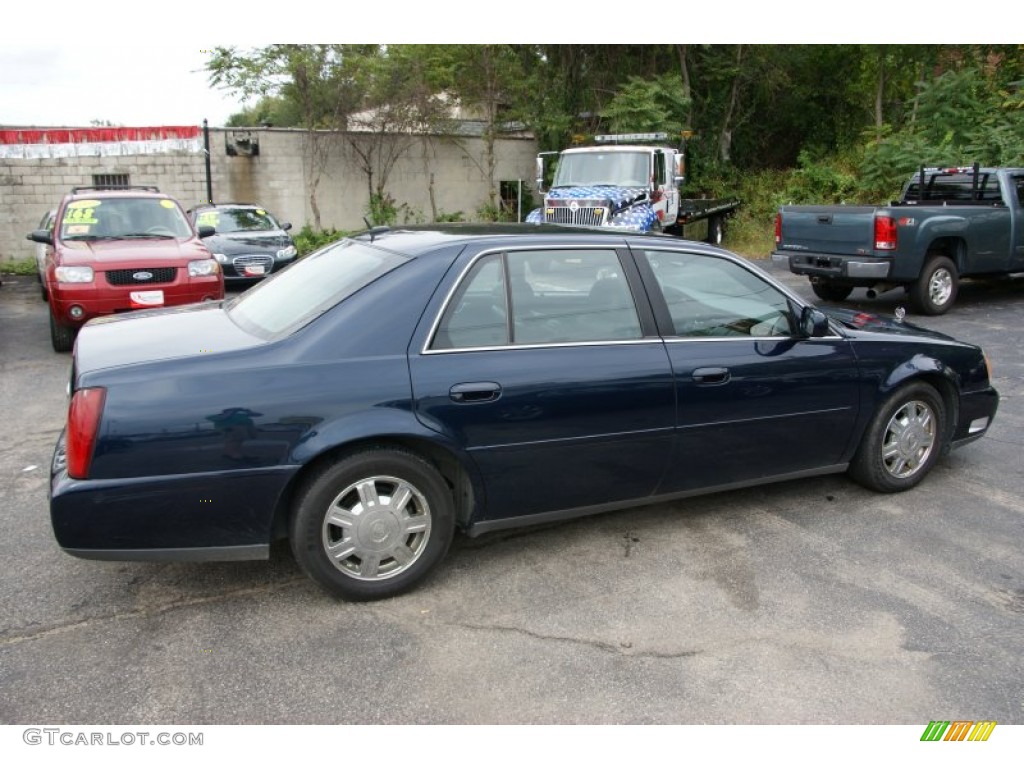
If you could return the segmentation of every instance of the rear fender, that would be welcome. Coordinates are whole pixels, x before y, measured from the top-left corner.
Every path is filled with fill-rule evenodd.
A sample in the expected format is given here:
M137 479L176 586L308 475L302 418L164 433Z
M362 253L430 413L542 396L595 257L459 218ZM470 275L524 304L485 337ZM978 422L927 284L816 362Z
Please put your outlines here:
M322 463L334 461L338 456L369 446L395 446L418 453L437 467L451 485L455 496L459 523L464 525L468 523L476 508L484 499L484 486L474 461L460 446L445 436L429 429L419 422L411 412L399 409L380 408L349 414L329 424L319 425L309 437L294 448L292 456L293 463L303 467L290 484L279 508L278 518L290 508L292 495L304 476Z

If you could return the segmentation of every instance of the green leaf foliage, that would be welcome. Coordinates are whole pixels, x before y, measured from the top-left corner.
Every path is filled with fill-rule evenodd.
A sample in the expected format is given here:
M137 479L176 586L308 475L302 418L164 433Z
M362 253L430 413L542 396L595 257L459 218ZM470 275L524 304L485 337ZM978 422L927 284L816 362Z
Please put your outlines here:
M249 101L232 123L345 129L357 115L372 138L353 144L370 196L379 201L390 199L390 170L408 146L399 139L427 131L457 141L460 121L474 119L487 148L468 159L490 184L486 198L464 203L479 219L503 216L495 177L495 139L513 127L531 130L541 151L564 149L576 134L690 129L690 194L741 194L745 208L733 223L731 238L749 227L770 227L769 210L781 202L884 202L897 196L910 174L922 165L946 164L1024 166L1024 47L1017 45L885 45L875 44L791 45L659 44L309 45L276 44L254 49L217 48L207 61L211 83ZM420 217L397 203L367 212L386 218Z

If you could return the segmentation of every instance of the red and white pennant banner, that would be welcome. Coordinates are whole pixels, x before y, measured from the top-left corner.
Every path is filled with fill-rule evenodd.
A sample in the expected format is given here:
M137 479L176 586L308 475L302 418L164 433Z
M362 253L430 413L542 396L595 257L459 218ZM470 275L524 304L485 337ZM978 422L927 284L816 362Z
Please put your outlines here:
M57 128L53 129L0 129L0 158L15 159L142 155L162 154L172 152L198 153L202 151L201 129L197 126L161 126L155 127Z

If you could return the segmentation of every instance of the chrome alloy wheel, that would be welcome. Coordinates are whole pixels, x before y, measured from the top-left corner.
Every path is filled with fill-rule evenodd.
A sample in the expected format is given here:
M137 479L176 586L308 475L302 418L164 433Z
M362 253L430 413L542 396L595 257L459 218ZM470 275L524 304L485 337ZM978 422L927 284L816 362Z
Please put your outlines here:
M884 466L890 475L897 478L908 478L916 474L927 461L935 447L937 435L936 430L937 418L931 407L920 400L913 400L904 404L893 414L886 427L882 444L882 457Z
M424 552L431 533L431 509L423 494L408 482L389 476L372 476L351 484L330 503L322 528L322 542L326 555L334 567L353 578L364 581L382 581L402 573L414 564Z
M928 286L929 296L933 304L937 306L943 306L949 301L953 291L953 278L951 274L947 269L940 267L934 271L930 278Z

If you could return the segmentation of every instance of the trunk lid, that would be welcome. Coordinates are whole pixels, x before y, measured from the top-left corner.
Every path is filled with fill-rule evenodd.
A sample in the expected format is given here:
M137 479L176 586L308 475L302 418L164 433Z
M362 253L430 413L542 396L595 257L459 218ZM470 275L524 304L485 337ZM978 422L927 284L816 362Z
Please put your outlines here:
M74 354L74 374L77 378L98 370L170 359L180 359L233 351L258 346L267 342L244 331L230 319L219 301L106 316L92 320L81 329L76 340Z

